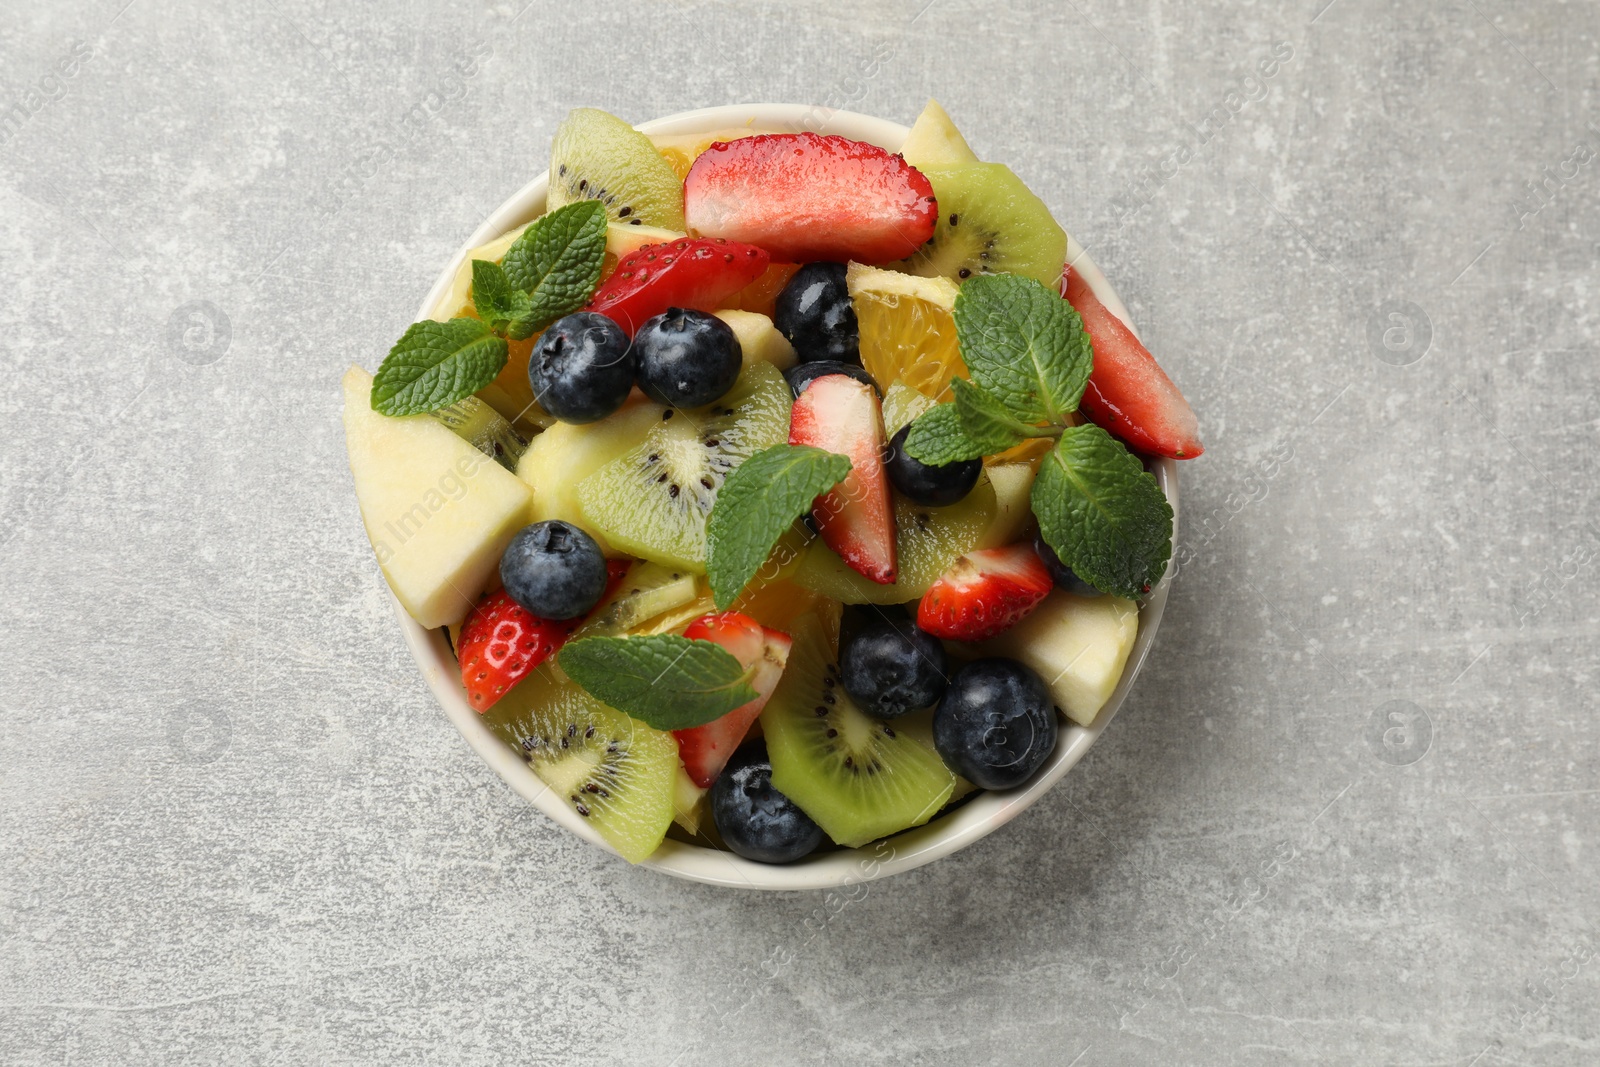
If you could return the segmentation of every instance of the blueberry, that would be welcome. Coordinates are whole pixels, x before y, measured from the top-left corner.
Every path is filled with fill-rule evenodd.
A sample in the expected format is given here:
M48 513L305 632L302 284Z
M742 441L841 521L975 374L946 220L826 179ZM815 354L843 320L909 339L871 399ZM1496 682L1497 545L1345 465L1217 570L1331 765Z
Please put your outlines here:
M514 536L503 554L500 565L502 583L509 596L530 613L550 620L566 620L585 614L597 604L607 586L607 566L601 549L586 532L564 521L546 520L525 527Z
M1058 728L1051 693L1039 675L1014 659L995 657L975 660L955 672L933 718L934 746L948 767L981 788L993 790L1007 789L1023 783L1039 768L1055 746Z
M742 367L742 350L736 334L724 321L704 311L673 308L646 321L634 335L634 348L639 386L652 399L667 406L690 408L708 404L723 396L735 383Z
M969 494L975 486L982 471L982 460L976 459L935 466L925 464L908 455L903 447L910 428L909 424L895 433L889 443L885 459L886 473L892 485L913 502L927 507L941 507L957 503Z
M816 850L825 836L819 826L790 799L771 786L772 767L763 742L758 740L743 745L735 752L710 791L710 807L714 823L725 844L743 858L765 863L788 863L799 859Z
M777 298L774 319L776 326L793 345L801 362L831 360L860 365L858 322L846 283L846 265L839 263L818 262L804 266L793 276Z
M882 392L877 383L862 366L830 360L820 360L798 364L783 373L794 396L798 398L812 382L821 377L833 374L842 374L870 385L880 397Z
M577 424L595 422L619 409L634 384L635 360L627 335L612 319L594 312L576 312L554 322L536 342L527 369L534 397L548 414L562 421Z
M843 687L865 713L881 719L890 719L936 703L946 688L946 655L941 641L922 630L896 608L881 612L874 610L853 613L840 648L840 674Z
M1042 535L1036 533L1033 544L1034 550L1049 572L1056 587L1077 595L1087 597L1100 597L1103 592L1077 576L1074 571L1062 562L1055 551L1043 540Z

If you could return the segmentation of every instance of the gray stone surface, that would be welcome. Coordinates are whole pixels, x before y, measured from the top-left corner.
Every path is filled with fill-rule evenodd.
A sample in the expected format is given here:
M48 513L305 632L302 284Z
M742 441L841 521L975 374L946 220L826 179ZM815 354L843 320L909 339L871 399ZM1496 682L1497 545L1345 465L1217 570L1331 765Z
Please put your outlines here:
M1600 727L1596 723L1600 385L1600 10L1589 0L1207 2L730 2L330 5L293 0L4 3L0 49L0 155L0 546L0 1063L463 1063L1588 1064L1600 1062ZM633 870L563 835L492 776L456 737L409 663L361 531L344 462L335 382L351 360L374 368L458 241L545 161L548 134L570 106L599 105L636 120L714 102L828 102L908 121L935 94L981 151L1019 170L1098 259L1204 420L1208 454L1184 468L1184 565L1152 663L1105 741L1043 802L975 848L851 898L723 892Z

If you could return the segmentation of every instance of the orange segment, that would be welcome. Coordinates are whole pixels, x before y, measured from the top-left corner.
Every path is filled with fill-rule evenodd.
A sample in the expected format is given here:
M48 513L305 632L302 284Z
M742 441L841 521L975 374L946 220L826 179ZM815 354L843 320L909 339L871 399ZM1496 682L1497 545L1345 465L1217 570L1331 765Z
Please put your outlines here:
M727 301L728 309L756 312L771 318L775 317L775 303L778 295L800 268L800 264L784 263L771 263L763 274Z
M675 172L680 180L685 178L695 159L714 143L730 141L773 131L746 127L730 127L707 133L671 135L653 135L649 137L659 152Z
M1002 452L985 458L985 464L999 464L1017 462L1035 462L1048 453L1056 445L1055 438L1030 438Z
M935 399L948 400L948 384L953 376L968 377L959 353L952 308L959 288L946 278L922 278L851 262L847 271L847 284L860 325L860 348L863 364L878 382L900 381Z

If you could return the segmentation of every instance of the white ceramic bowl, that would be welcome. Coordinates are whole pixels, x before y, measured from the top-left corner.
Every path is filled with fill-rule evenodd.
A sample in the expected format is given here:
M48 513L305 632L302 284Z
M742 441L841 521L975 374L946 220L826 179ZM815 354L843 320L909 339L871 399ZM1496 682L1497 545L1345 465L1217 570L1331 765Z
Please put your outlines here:
M1130 689L1152 645L1164 608L1173 571L1147 595L1140 613L1138 635L1119 684L1090 729L1067 723L1052 754L1028 786L1004 793L980 793L955 810L923 826L861 848L822 853L792 865L768 865L668 838L641 866L693 881L730 887L778 890L806 890L847 885L910 870L959 850L1002 826L1040 797L1083 757L1112 719ZM468 702L459 680L459 670L441 630L423 630L396 601L395 608L404 636L431 690L466 741L511 787L565 829L610 852L609 846L488 729ZM897 152L909 130L905 126L868 116L799 105L751 104L702 109L660 118L638 127L648 134L698 133L745 125L778 130L814 130L863 140ZM471 236L439 276L418 314L419 319L432 317L469 251L536 217L544 211L548 176L542 173L506 201ZM1098 268L1076 243L1069 243L1069 258L1107 307L1126 321L1127 311ZM1176 513L1178 506L1176 463L1162 459L1152 470ZM1053 835L1039 847L1057 847Z

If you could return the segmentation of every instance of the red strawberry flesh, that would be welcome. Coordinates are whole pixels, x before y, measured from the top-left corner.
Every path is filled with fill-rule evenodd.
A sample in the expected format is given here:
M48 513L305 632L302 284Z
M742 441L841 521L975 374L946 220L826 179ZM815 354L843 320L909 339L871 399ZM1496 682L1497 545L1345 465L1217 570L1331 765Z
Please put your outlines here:
M611 276L596 292L585 309L609 316L631 337L645 321L674 307L712 312L726 306L725 301L765 273L771 259L766 251L755 246L716 238L694 239L685 238L662 244L645 245L622 259Z
M896 526L883 459L885 433L876 395L870 385L839 373L816 378L795 402L791 414L790 445L808 445L849 457L853 467L843 482L815 500L812 516L825 543L850 567L875 583L892 584L897 578Z
M1080 315L1095 350L1093 369L1080 406L1093 422L1145 453L1181 459L1195 458L1204 451L1198 435L1198 421L1186 399L1127 325L1104 306L1078 271L1067 269L1064 296Z
M925 592L917 611L917 625L930 634L947 640L982 641L1004 632L1034 610L1052 589L1052 577L1029 543L976 551L964 555Z
M480 713L487 711L518 682L556 652L580 623L581 619L554 621L534 616L518 605L503 591L497 591L477 604L462 626L458 656L463 684L473 708Z
M558 621L537 617L513 601L502 589L486 595L471 611L461 627L457 656L464 688L474 709L482 714L565 644L568 637L583 623L583 618ZM611 560L607 561L608 583L602 602L610 596L631 568L628 560Z
M689 625L684 634L688 639L713 641L734 655L747 670L753 668L751 684L758 694L757 698L709 723L674 733L685 770L698 787L707 788L711 786L766 704L785 668L791 644L788 634L765 628L748 615L731 611L702 617Z
M807 132L756 136L714 144L696 159L685 180L685 217L692 232L759 244L779 260L884 263L908 257L932 236L938 216L938 206L928 179L898 156L868 143Z

